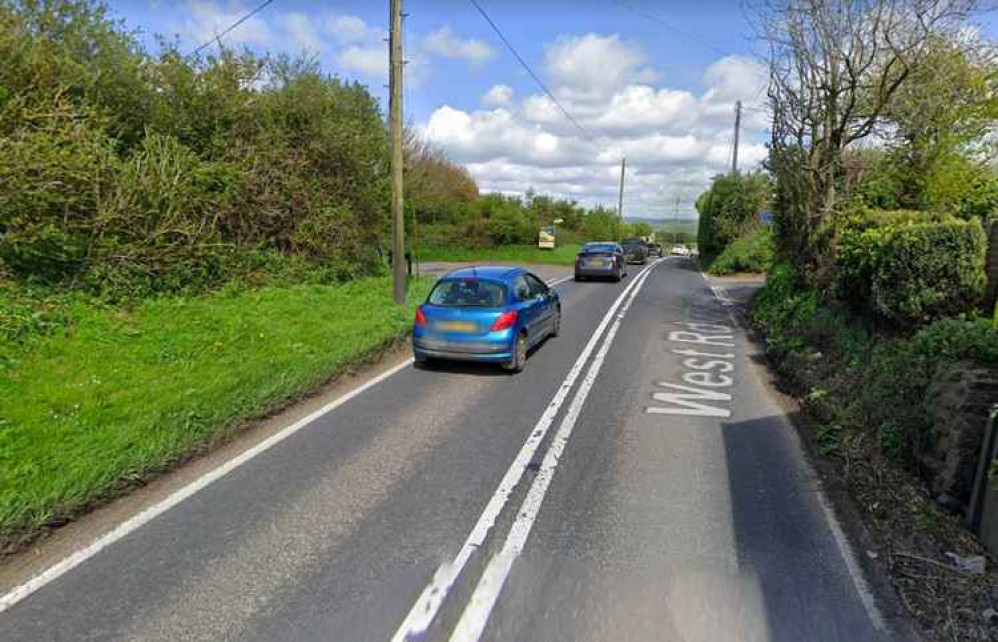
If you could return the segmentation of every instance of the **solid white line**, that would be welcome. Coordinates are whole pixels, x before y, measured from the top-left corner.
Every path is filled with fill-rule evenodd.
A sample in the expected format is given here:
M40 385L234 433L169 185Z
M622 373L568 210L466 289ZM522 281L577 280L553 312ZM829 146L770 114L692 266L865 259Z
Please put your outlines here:
M574 276L570 275L564 277L553 279L546 283L551 287L553 287L569 280Z
M480 548L548 431L557 413L615 313L638 282L637 278L631 281L610 307L533 429L495 491L459 552L452 561L441 566L418 598L392 638L396 642L419 638L430 627L444 600L474 552ZM654 264L643 269L649 270Z
M819 486L816 495L837 546L846 566L855 588L874 628L881 632L887 632L887 627L853 552L851 547L828 501L823 489ZM811 474L816 476L815 472L811 470Z
M125 521L90 544L58 562L27 582L19 586L0 598L0 614L36 591L65 574L97 554L237 468L291 436L312 422L408 367L414 362L410 358L384 372L319 409L216 468L159 502Z
M481 635L514 562L523 549L540 509L558 464L573 431L584 404L600 370L626 313L650 274L650 269L646 269L639 278L626 303L616 315L614 322L591 365L557 431L528 492L517 513L515 520L502 548L490 561L476 587L450 639L459 642L477 641Z
M817 500L822 509L831 533L857 592L871 622L875 629L882 632L887 632L887 626L864 576L860 566L823 489L819 482L816 494ZM711 285L708 276L701 271L701 275L722 305L730 305L734 303L728 296L727 292L723 287ZM805 461L811 475L817 480L817 474L809 463ZM733 325L738 326L737 320L729 313Z

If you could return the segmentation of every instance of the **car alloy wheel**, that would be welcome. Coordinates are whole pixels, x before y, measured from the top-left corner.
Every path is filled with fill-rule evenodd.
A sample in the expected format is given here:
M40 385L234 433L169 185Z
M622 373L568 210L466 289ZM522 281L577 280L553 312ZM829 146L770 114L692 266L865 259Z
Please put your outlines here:
M520 372L523 370L527 356L527 336L520 334L514 346L513 355L512 360L503 364L503 368L511 372Z

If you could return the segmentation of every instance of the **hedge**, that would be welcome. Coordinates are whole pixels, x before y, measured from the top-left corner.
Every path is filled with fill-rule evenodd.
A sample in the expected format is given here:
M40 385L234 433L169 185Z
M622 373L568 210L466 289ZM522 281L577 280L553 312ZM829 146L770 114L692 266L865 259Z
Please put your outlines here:
M901 325L921 325L935 320L969 311L981 298L985 283L984 269L986 238L978 220L965 221L943 215L906 212L870 212L863 215L848 217L842 222L835 244L836 294L839 299L866 308Z

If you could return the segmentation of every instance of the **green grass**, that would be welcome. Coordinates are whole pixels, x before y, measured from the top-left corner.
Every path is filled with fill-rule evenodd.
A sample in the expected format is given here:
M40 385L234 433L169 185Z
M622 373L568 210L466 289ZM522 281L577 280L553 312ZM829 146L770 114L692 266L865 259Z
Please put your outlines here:
M708 273L715 275L724 275L742 272L750 272L759 273L766 272L772 264L774 252L772 234L769 228L761 227L750 233L737 239L732 243L718 256L710 260L707 269Z
M146 300L127 312L76 299L66 303L66 324L46 333L0 344L0 503L0 551L35 536L47 525L60 522L155 471L164 469L238 427L240 420L257 417L318 385L406 334L413 307L424 299L432 280L422 279L411 283L407 311L392 304L389 279L369 278L343 284L232 290L200 298Z
M424 261L471 261L483 263L494 261L540 264L565 265L574 265L575 258L580 246L573 244L559 245L553 250L543 250L533 246L508 246L480 249L473 249L453 247L434 247L424 248L419 251L419 260Z

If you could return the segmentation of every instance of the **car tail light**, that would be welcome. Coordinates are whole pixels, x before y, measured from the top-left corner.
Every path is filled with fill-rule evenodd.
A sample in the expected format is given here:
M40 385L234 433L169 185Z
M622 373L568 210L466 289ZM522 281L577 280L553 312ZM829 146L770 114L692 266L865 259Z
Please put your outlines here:
M428 324L424 313L421 307L417 307L415 315L415 325L419 327L424 327Z
M514 310L510 310L500 315L493 324L489 330L493 332L505 330L511 327L516 323L517 317L517 312Z

